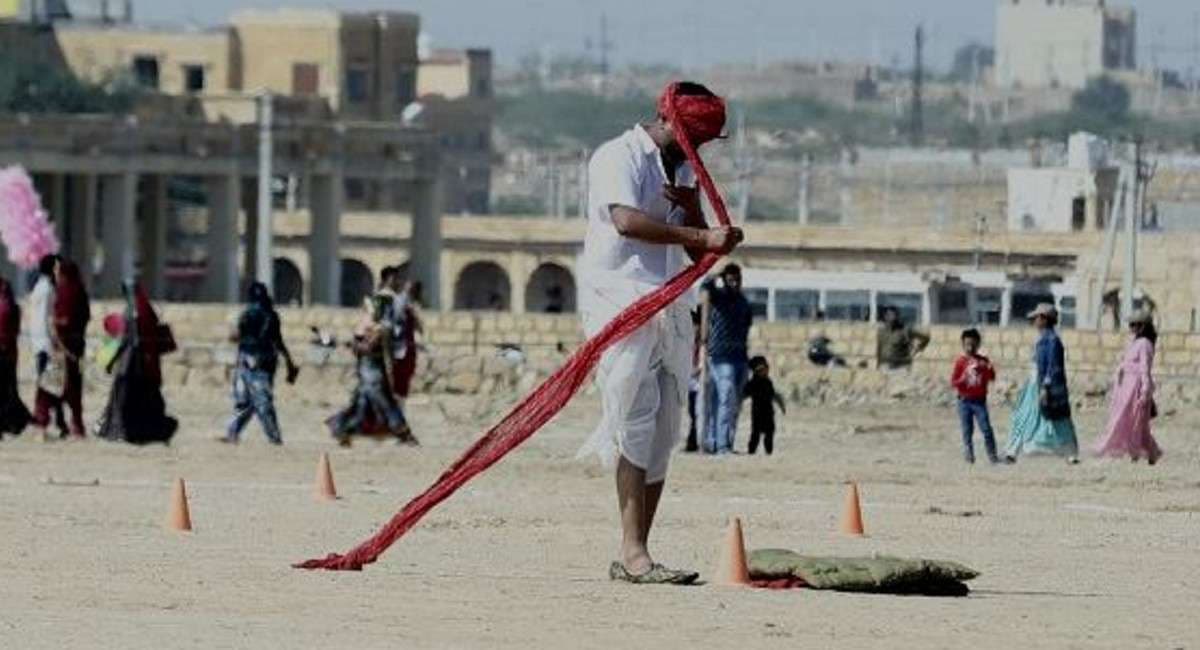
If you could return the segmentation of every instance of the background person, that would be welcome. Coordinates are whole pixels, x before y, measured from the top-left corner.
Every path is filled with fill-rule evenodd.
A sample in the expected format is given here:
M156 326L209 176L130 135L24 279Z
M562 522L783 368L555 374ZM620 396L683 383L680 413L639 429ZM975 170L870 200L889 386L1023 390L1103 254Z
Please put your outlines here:
M52 345L48 363L39 381L33 423L42 431L42 438L46 439L46 428L49 424L51 411L61 412L64 405L71 410L69 432L71 437L78 439L86 437L83 419L83 383L81 363L86 347L86 329L91 316L90 301L78 266L72 261L59 259L55 265L55 287L51 324ZM62 437L66 436L68 431L62 430ZM59 427L63 428L60 415Z
M930 339L928 334L904 322L901 317L897 308L893 306L884 306L882 313L882 322L877 333L877 365L878 369L893 370L906 369L911 367L914 357L919 354L928 346Z
M704 285L709 297L709 322L706 346L709 369L705 450L710 453L723 454L733 453L742 395L748 372L748 335L753 322L752 308L742 292L742 278L740 266L730 263L722 270L720 287L711 282Z
M232 337L238 346L238 356L234 376L234 414L221 441L236 444L242 431L252 417L257 417L265 435L272 444L282 445L282 438L274 401L273 391L279 356L283 355L287 368L287 382L293 383L299 371L282 337L280 319L266 285L260 282L250 284L247 295L247 307L240 316Z
M1131 339L1115 371L1106 429L1093 448L1097 455L1111 457L1129 456L1135 462L1144 458L1153 466L1163 454L1152 433L1151 424L1157 413L1154 395L1153 365L1158 336L1149 311L1137 311L1129 317Z
M1055 330L1058 322L1058 311L1053 305L1043 303L1029 314L1030 321L1039 332L1039 337L1034 349L1034 365L1031 377L1021 392L1012 415L1010 436L1005 451L1005 461L1012 463L1022 454L1047 454L1064 456L1070 464L1078 464L1078 444L1072 418L1065 363L1065 349Z
M28 425L32 416L19 395L17 374L19 355L19 345L18 341L21 325L21 309L14 296L11 284L5 278L0 278L0 440L5 435L20 435Z

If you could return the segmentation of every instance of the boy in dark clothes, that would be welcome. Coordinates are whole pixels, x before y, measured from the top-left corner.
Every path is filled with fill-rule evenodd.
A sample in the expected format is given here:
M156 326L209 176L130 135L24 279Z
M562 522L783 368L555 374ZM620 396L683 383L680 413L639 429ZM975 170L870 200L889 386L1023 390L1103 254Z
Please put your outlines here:
M757 356L749 360L748 365L752 375L743 390L743 399L750 398L752 403L752 433L747 452L752 455L756 453L761 438L763 442L765 453L770 456L773 452L773 440L775 432L774 406L778 405L781 412L786 414L786 407L781 397L775 390L769 376L769 365L764 357Z
M959 394L958 409L961 423L964 459L972 465L975 461L973 442L974 425L977 421L984 439L987 455L990 462L994 464L998 462L995 438L988 411L987 400L989 384L994 381L996 376L994 368L987 357L979 354L981 343L981 335L977 329L967 329L961 335L963 352L956 361L952 372L951 383Z

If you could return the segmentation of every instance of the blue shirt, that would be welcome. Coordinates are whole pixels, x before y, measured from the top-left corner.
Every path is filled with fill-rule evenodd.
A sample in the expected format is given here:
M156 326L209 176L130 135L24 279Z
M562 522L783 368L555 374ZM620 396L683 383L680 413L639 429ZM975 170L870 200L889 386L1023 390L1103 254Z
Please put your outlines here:
M1037 369L1037 379L1039 386L1050 387L1067 387L1067 378L1065 368L1065 353L1064 346L1054 330L1045 329L1035 346L1035 362Z
M708 357L715 361L738 362L746 362L748 358L747 345L749 331L753 322L753 314L750 304L741 292L728 289L717 289L710 284L706 286L710 301L709 333L707 344Z

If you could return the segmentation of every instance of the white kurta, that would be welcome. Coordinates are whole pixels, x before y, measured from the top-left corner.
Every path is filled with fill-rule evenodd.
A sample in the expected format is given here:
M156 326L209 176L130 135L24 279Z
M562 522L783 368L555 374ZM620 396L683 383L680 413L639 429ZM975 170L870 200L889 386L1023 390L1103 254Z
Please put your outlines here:
M619 205L636 208L651 218L674 225L682 225L686 214L663 197L663 188L669 183L658 147L640 125L601 146L592 157L588 167L589 197L584 251L578 262L579 306L586 336L593 336L624 309L644 295L652 293L685 268L690 261L682 246L653 244L624 237L616 230L611 217L611 206ZM615 460L618 451L635 465L647 470L647 480L654 483L665 477L667 460L679 433L679 412L686 400L687 383L691 372L694 333L690 313L696 301L690 292L655 316L650 322L609 349L601 358L597 378L603 401L602 421L580 451L580 457L595 453L607 464ZM695 176L686 163L676 171L676 185L694 186Z

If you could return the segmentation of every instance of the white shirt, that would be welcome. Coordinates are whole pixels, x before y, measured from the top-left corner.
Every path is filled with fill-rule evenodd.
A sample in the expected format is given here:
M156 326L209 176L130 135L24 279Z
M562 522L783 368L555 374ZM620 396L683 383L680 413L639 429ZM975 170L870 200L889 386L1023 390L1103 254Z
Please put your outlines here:
M582 281L596 280L605 283L621 279L659 287L691 263L682 246L650 243L624 237L616 229L612 220L611 207L617 205L635 208L655 220L672 225L683 225L685 211L671 204L663 195L663 187L669 183L660 150L643 127L638 124L620 136L600 146L590 160L588 170L588 220L583 253L580 259L580 268L586 272L580 277ZM675 181L676 186L695 186L695 176L690 166L686 162L676 170Z
M30 321L29 334L34 353L49 352L51 348L51 333L50 329L51 317L51 311L54 301L55 289L53 284L48 277L41 275L35 285L30 295Z

